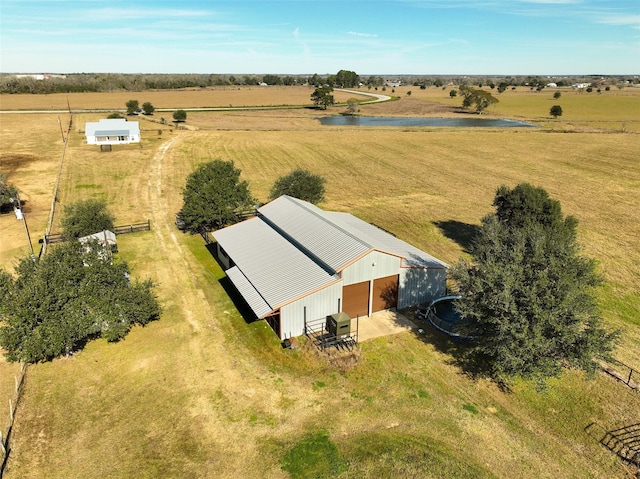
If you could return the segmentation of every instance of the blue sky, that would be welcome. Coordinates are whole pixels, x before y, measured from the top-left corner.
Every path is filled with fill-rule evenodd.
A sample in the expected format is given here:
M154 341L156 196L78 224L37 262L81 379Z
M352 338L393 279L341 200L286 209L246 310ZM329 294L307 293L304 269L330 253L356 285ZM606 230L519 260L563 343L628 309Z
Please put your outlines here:
M498 74L503 75L640 74L640 0L434 0L298 1L82 0L0 0L0 72L57 73L100 72L143 73L324 74L346 69L361 74Z

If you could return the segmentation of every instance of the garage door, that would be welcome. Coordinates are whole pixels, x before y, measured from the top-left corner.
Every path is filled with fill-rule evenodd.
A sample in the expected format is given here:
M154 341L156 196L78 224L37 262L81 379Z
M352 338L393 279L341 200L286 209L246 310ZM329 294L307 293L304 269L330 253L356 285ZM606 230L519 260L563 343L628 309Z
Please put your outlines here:
M374 312L385 310L397 307L398 297L398 290L399 274L387 277L375 279L373 285L373 299L372 304Z
M342 310L352 318L360 316L368 316L369 290L369 281L362 282L342 287L343 289Z

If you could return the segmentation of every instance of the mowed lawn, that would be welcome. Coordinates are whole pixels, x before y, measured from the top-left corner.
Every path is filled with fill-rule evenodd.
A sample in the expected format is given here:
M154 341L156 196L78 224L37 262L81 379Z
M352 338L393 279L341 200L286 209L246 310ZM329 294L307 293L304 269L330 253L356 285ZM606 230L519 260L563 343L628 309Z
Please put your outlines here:
M104 198L122 222L154 218L153 232L119 237L120 255L131 263L134 277L153 277L164 312L161 321L135 330L121 343L91 342L79 355L29 367L5 477L290 477L280 466L283 456L309 434L326 431L346 466L340 478L378 477L627 477L621 462L597 442L606 431L639 421L640 396L603 375L589 382L580 374L568 373L541 394L530 384L516 383L509 393L484 380L471 380L456 364L457 347L427 328L424 334L406 333L363 343L357 367L338 369L305 345L295 351L284 350L264 322L245 323L224 288L224 275L198 236L184 235L171 228L172 215L181 207L180 191L186 176L196 165L214 158L233 159L259 201L266 201L272 181L296 167L306 168L327 178L327 209L347 211L376 224L451 264L463 256L470 234L489 211L496 187L527 181L543 187L580 221L579 234L585 253L598 259L607 282L599 297L606 322L625 331L616 357L640 367L639 232L640 175L637 163L640 137L632 133L555 133L545 130L410 130L320 127L311 117L279 114L251 114L256 130L247 129L247 114L224 113L224 123L212 113L191 114L188 123L200 124L201 131L147 131L140 146L115 147L113 153L101 154L83 144L78 124L71 137L62 176L59 206L88 197ZM165 156L157 156L159 145L172 141Z

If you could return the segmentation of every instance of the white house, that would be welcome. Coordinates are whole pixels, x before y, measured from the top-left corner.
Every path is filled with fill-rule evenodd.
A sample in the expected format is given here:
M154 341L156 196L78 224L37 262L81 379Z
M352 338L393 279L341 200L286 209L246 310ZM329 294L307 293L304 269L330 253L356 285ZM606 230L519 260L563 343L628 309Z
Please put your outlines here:
M86 122L85 129L86 143L93 145L113 145L135 143L140 142L140 132L139 123L135 121L129 121L122 119L102 119L97 122Z
M384 231L349 214L325 211L309 203L287 196L281 197L257 209L257 216L213 233L216 243L216 253L229 279L257 318L266 319L279 337L283 339L304 334L306 323L343 311L351 317L366 317L378 311L408 307L440 297L445 294L447 264Z

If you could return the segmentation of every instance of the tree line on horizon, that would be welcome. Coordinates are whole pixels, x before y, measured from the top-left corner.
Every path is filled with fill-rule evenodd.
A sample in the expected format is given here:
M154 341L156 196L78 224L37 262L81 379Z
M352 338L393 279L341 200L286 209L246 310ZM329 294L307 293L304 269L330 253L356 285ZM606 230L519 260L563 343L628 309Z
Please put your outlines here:
M317 87L327 85L337 88L353 88L362 85L368 87L380 87L388 80L401 80L406 84L423 88L444 86L448 84L463 85L492 85L541 87L553 81L560 87L576 83L577 79L593 82L604 82L608 85L622 87L627 84L640 84L640 77L594 75L586 77L574 77L570 76L554 77L529 75L515 76L456 75L374 75L362 76L350 70L341 70L334 74L320 75L316 73L312 75L244 74L233 75L221 74L134 74L112 73L79 73L52 76L44 79L37 79L33 76L18 76L14 74L0 75L0 94L17 94L21 93L38 94L84 92L167 90L189 88L204 88L218 86L248 86L261 84L290 86L299 85L309 85Z

